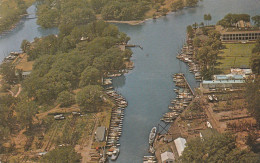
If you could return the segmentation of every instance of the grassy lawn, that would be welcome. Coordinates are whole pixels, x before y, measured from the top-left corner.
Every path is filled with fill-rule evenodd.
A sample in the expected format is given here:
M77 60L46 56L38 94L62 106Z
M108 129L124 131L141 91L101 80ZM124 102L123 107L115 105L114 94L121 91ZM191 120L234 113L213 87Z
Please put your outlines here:
M221 63L223 63L216 67L219 68L225 73L229 73L231 71L229 71L231 67L249 67L249 61L252 54L252 50L255 45L256 44L240 44L236 43L238 44L223 44L226 48L222 50L220 54L218 55L222 58L217 61Z

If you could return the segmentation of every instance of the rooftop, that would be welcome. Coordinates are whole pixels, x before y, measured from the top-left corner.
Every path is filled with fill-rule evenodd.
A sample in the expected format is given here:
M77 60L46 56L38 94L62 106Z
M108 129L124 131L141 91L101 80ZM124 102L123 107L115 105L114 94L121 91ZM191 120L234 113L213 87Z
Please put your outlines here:
M204 80L203 79L202 84L234 84L245 83L245 80L222 80L224 81L218 80L216 81L212 80L208 81Z
M175 138L174 142L179 156L181 156L183 151L185 150L183 149L187 146L185 145L186 143L186 139L180 137L176 139Z
M175 159L173 153L171 152L165 151L167 152L165 152L161 154L161 158L162 162L169 160L174 160Z
M96 141L102 142L103 140L104 142L105 137L105 133L106 129L105 126L100 126L102 127L98 127L95 134L96 135L95 138L96 136Z
M225 28L219 25L216 25L216 30L220 32L221 34L230 33L236 32L237 33L244 33L246 32L250 33L254 33L255 32L260 33L260 28L258 27L231 27Z

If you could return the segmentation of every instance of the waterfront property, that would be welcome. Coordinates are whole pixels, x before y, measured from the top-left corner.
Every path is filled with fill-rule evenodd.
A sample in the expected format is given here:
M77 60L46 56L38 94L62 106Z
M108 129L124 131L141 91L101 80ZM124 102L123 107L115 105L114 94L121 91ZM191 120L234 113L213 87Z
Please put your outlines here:
M239 42L254 41L258 38L260 37L260 28L258 27L252 27L249 22L247 22L239 21L239 23L238 21L234 27L226 28L225 28L221 26L216 26L216 30L217 30L220 32L221 36L220 38L222 42Z
M244 69L236 68L232 68L230 69L231 73L230 74L222 75L215 75L213 76L213 80L205 81L207 80L202 81L201 85L200 83L201 88L208 89L228 88L238 88L243 87L246 80L247 79L254 76L251 69Z

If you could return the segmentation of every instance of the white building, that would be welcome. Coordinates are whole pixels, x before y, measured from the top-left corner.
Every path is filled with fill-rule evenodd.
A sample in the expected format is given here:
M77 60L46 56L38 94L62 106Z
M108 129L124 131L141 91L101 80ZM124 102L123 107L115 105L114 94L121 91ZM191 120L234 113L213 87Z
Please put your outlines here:
M183 149L187 146L185 145L186 143L186 139L180 137L176 139L175 138L174 142L179 156L181 156L183 151L185 150Z
M162 163L173 163L175 159L173 153L171 152L165 151L167 152L162 153L161 156Z

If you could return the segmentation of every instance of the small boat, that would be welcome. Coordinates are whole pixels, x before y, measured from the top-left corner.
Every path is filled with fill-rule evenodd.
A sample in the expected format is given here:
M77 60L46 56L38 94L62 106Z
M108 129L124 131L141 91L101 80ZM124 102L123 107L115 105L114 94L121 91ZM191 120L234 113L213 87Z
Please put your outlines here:
M149 138L149 144L153 144L153 142L154 142L157 130L157 128L155 127L153 127L150 133Z
M151 147L150 145L149 149L149 153L150 153L154 154L155 152L155 150L152 145Z
M218 101L217 96L213 95L214 100L217 101Z
M119 148L116 148L113 152L111 158L112 161L115 161L118 157L120 152Z
M213 101L213 97L210 95L208 95L208 97L209 101Z

